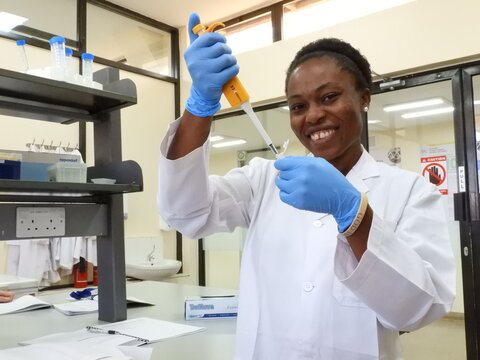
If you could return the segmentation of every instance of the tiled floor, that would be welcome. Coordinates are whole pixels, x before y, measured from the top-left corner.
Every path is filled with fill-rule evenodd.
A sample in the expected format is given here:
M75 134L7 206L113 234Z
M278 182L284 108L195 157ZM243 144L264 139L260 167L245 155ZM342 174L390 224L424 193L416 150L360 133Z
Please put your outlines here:
M401 335L401 339L404 350L404 360L466 360L464 320L460 317L446 317L433 323L426 327L410 333Z

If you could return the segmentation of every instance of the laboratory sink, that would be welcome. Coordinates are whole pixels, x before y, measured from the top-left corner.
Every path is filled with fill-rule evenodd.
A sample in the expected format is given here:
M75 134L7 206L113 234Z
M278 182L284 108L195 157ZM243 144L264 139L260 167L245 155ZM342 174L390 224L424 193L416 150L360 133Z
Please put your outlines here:
M177 273L181 267L182 263L180 261L171 259L167 259L162 259L149 261L130 263L126 263L126 276L134 278L144 280L161 281Z

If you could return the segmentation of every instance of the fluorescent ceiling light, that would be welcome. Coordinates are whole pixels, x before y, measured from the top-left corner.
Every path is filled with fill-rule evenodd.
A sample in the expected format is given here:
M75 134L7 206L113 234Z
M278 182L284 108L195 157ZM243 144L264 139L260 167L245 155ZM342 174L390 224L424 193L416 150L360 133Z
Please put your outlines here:
M17 26L22 24L29 19L19 16L5 12L0 12L0 31L10 32L8 31L10 31Z
M399 104L394 105L386 106L382 109L386 112L390 112L404 110L417 108L430 106L437 105L441 104L445 102L445 100L439 97L435 98L434 98L417 101Z
M229 140L213 144L212 147L219 148L227 147L231 146L240 145L246 143L246 140L242 139L236 139L234 140Z
M219 135L213 135L210 137L210 141L213 142L219 141L224 139L224 137Z
M381 122L381 120L368 120L368 124L376 124Z
M479 105L480 104L480 100L474 100L474 102L473 102L475 105Z
M416 112L415 112L408 113L401 115L401 117L406 119L420 117L433 115L445 113L453 112L454 108L453 106L449 106L449 107L438 108L427 110Z

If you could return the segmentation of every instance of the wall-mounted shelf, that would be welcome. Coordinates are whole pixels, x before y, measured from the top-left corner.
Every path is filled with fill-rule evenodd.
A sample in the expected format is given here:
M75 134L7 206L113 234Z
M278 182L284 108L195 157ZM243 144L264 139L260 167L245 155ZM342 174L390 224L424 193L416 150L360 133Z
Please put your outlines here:
M68 196L76 195L81 196L103 195L128 193L141 191L142 189L140 184L105 184L83 183L72 183L33 181L7 180L0 180L0 195L6 195L10 193L14 193L18 196L27 196L32 193L45 194L45 195L52 194Z
M41 77L0 69L0 113L5 115L16 116L61 123L68 123L80 120L95 121L102 114L136 104L136 91L134 83L128 78L104 85L104 90L100 90Z

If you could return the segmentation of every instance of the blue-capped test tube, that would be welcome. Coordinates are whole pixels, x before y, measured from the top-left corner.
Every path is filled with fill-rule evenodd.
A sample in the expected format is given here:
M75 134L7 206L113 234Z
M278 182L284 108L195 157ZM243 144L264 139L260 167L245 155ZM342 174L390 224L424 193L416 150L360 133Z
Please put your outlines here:
M65 48L65 53L66 65L65 69L66 69L65 73L66 79L66 81L71 82L75 81L74 80L74 73L72 70L72 62L73 50L69 48Z
M93 87L93 65L94 55L89 53L83 53L81 57L82 59L82 69L83 83L87 86Z
M72 59L73 54L73 50L69 48L65 48L66 66L68 70L71 65Z
M65 40L62 36L55 36L50 39L51 54L52 60L51 74L52 78L59 80L64 80L65 76L66 68L65 41Z
M17 40L16 43L19 50L24 72L28 72L29 68L28 58L27 58L25 46L26 45L26 41L24 40Z

